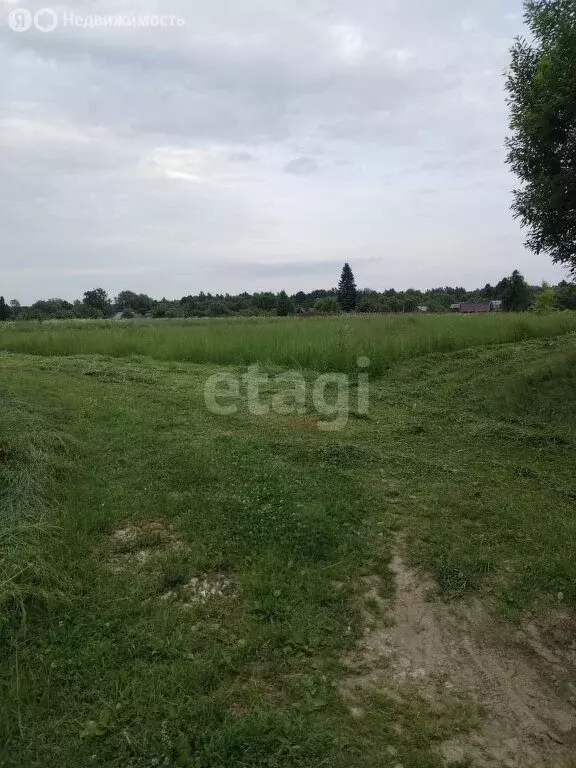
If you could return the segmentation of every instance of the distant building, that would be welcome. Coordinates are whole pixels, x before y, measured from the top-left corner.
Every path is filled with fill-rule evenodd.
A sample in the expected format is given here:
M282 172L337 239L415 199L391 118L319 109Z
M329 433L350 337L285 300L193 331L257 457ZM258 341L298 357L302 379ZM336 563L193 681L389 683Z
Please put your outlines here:
M141 317L137 314L135 315L132 310L129 308L117 312L110 318L114 321L125 319L132 319L135 317ZM152 315L147 313L146 316L150 316Z
M472 313L498 311L502 310L502 300L492 300L494 301L476 303L470 302L454 303L450 305L450 310L454 312L467 313Z
M417 309L418 311L423 313L427 313L429 310L428 306L422 305L423 306L418 306Z
M461 313L484 313L492 311L492 302L485 302L481 303L460 303L458 310Z

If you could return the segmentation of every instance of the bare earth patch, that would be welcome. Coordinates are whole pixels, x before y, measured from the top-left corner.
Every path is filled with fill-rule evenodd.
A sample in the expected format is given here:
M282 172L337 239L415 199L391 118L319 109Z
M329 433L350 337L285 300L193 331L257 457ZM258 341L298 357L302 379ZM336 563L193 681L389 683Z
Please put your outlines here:
M220 573L211 573L198 577L194 577L187 583L173 590L167 592L160 597L164 600L178 601L185 606L190 606L198 604L204 604L208 601L215 598L227 598L234 597L237 589L235 584L227 575Z
M349 661L352 673L343 683L342 692L354 716L363 692L379 690L398 696L411 688L433 703L448 702L459 696L474 704L485 715L479 728L442 745L441 753L448 764L471 759L478 768L575 768L576 761L576 646L574 642L576 622L573 618L561 615L554 616L545 627L533 620L518 628L498 618L478 599L448 604L433 598L435 584L425 580L406 567L401 558L396 555L391 566L396 582L396 595L393 601L382 600L378 591L378 579L366 579L366 599L379 605L388 621L372 621L357 651Z
M147 519L134 523L129 523L113 532L109 538L110 546L106 561L110 570L115 573L119 573L135 565L146 563L155 551L160 551L168 549L174 550L183 548L185 544L175 533L171 528L161 521Z

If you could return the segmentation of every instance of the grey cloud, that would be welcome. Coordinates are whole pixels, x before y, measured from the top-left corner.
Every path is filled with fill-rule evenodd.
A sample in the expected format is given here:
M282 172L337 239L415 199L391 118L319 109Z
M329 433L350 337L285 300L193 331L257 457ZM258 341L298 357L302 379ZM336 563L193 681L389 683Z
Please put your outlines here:
M301 157L292 160L287 163L284 168L285 172L298 175L307 176L316 172L319 167L317 163L313 158L305 157Z
M507 128L501 75L512 38L520 32L521 0L403 0L216 0L196 5L184 0L166 0L161 12L185 17L186 26L175 29L63 29L50 34L10 32L0 19L0 143L3 173L0 177L0 258L18 266L1 292L26 300L44 293L78 293L95 269L110 291L121 290L131 275L134 290L179 295L181 274L189 270L198 282L184 291L316 287L319 281L328 283L339 262L350 258L360 267L359 282L410 281L412 274L436 274L435 282L486 281L479 246L495 249L492 261L505 272L519 265L533 281L557 276L544 260L524 252L521 233L508 211L513 180L504 169L502 145ZM57 6L79 14L157 14L155 0L71 0ZM25 0L26 8L38 10L46 0Z
M251 162L256 159L252 153L244 151L240 151L238 152L234 152L230 153L229 157L232 162L237 162L242 163Z

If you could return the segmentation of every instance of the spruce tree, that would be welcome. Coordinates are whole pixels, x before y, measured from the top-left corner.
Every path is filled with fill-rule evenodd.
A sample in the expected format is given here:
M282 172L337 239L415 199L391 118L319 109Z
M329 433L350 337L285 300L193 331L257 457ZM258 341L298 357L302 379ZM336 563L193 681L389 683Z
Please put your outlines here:
M338 302L342 311L347 312L351 312L355 310L357 305L357 291L354 276L348 263L345 262L338 287Z

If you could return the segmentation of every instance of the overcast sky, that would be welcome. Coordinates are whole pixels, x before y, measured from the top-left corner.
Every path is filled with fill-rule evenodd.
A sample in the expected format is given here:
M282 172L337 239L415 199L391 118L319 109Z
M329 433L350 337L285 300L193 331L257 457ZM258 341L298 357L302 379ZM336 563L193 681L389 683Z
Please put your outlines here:
M0 1L0 294L26 302L49 296L73 298L98 285L115 294L123 288L171 298L191 293L310 289L335 285L344 260L351 264L360 287L383 289L459 284L470 288L493 282L518 267L531 282L562 279L564 272L523 248L523 235L510 212L510 191L516 182L503 163L507 118L502 77L513 38L522 30L521 0L89 0L60 4L44 0ZM159 28L82 28L63 23L72 9L75 14L158 14L180 16L186 24ZM55 31L11 31L7 14L16 9L38 10L49 5L60 17Z

